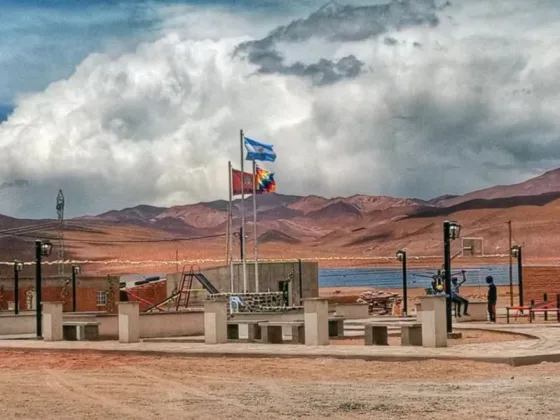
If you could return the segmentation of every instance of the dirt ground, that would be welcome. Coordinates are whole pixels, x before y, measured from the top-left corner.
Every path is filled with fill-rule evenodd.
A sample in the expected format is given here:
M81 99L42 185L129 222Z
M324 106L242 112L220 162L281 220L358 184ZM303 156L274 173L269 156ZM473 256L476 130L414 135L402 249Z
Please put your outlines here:
M0 351L0 409L2 420L23 419L29 420L72 419L248 419L399 419L557 419L560 415L560 364L544 364L536 366L514 368L503 365L466 362L368 362L362 361L278 359L208 359L85 354L41 353L14 351Z
M535 339L530 337L518 334L510 334L506 333L477 330L461 330L455 332L460 332L463 336L460 338L448 339L448 345L453 346L469 344L494 343L498 342L526 340ZM329 344L338 345L364 345L364 337L358 337L354 338L350 336L342 339L331 339ZM391 346L400 346L401 342L400 335L389 335L388 340L388 344Z

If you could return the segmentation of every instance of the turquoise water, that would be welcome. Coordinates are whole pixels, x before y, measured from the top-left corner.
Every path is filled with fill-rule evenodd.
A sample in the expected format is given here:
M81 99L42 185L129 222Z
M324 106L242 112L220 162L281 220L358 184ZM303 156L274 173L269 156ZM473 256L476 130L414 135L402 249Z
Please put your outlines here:
M396 288L402 288L402 269L395 269L358 268L354 269L319 269L319 281L320 287L373 287L381 289ZM467 272L467 281L464 286L485 286L485 277L488 275L493 275L495 285L509 285L509 265L483 265L476 267L470 267L452 266L452 273L460 279L462 278L460 272L463 267ZM424 288L429 287L431 281L431 277L435 272L435 270L418 269L411 269L407 271L408 284L409 288ZM518 280L517 269L514 265L513 270L513 283L517 284Z

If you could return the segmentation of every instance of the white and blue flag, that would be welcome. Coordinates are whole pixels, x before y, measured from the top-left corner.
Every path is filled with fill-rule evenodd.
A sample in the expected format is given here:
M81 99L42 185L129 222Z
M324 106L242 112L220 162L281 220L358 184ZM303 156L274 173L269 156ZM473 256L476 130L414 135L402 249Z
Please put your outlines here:
M276 154L273 149L273 145L266 144L244 137L244 144L247 151L246 160L265 161L274 162L276 159Z

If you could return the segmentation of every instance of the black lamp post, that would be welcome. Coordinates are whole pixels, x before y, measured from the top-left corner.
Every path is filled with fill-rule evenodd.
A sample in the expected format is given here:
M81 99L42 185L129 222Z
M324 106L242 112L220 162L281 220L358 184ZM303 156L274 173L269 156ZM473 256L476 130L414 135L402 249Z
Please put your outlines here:
M402 262L402 277L403 299L403 315L408 316L407 305L407 260L406 251L402 250L398 250L396 253L396 257L398 261Z
M524 299L523 298L523 277L522 254L522 246L516 245L511 248L511 255L517 259L518 275L519 302L519 304L522 308Z
M38 338L42 338L42 299L41 288L42 274L41 269L42 257L46 257L50 255L52 250L52 244L47 241L36 240L35 245L36 280L35 284L36 294L36 329Z
M446 301L446 310L447 332L452 333L452 316L451 293L451 241L460 237L461 226L453 221L445 221L443 225L444 253L444 269Z
M19 314L19 272L23 270L23 262L16 260L14 262L14 314Z
M79 275L81 270L80 266L76 265L73 265L72 268L72 310L73 312L77 312L77 294L76 279L77 275Z

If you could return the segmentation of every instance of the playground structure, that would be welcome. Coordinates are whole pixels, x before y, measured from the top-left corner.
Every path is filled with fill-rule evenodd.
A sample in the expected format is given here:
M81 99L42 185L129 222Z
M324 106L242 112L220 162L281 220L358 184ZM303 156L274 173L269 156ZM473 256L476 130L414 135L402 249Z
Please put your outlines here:
M275 312L288 310L289 295L288 290L288 284L293 281L293 270L285 281L281 282L283 286L282 290L277 292L241 293L221 293L207 277L202 273L199 265L185 265L182 270L179 284L166 298L158 302L154 302L140 296L125 285L120 290L128 295L129 300L135 300L149 306L141 311L145 313L178 311L186 311L202 308L205 300L228 300L228 313L243 312ZM135 286L139 286L167 280L154 277L135 282ZM197 283L202 287L196 287Z
M155 302L149 300L141 297L125 286L121 289L128 297L148 305L150 305L141 312L148 313L154 312L187 311L191 309L195 306L199 308L202 306L202 301L193 299L193 292L206 292L210 296L219 293L218 289L203 275L198 265L184 265L181 274L181 280L178 288L174 289L171 294L161 301ZM135 283L136 286L153 283L157 281L166 281L166 279L160 279L158 276L153 278L147 279ZM193 286L195 279L203 288L194 288Z

